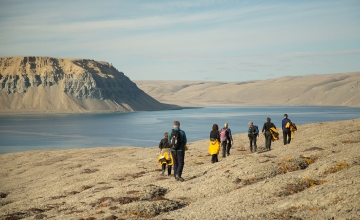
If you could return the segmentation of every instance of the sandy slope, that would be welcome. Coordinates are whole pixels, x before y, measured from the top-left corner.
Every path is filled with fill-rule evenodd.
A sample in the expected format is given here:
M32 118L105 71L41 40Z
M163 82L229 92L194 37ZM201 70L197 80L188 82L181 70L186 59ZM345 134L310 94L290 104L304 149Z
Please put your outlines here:
M161 102L187 106L226 105L267 105L282 106L286 105L297 106L304 106L308 105L317 106L345 106L360 107L360 71L353 73L329 74L300 76L294 77L284 77L259 81L231 82L226 83L220 82L169 81L135 81L139 88L156 99Z
M234 136L234 145L230 156L214 164L210 164L210 157L207 153L208 141L204 140L191 143L186 155L184 174L185 182L176 182L173 177L162 177L156 159L159 151L158 147L148 148L123 147L20 152L0 155L0 219L116 219L138 219L152 217L156 219L333 219L360 219L360 119L300 125L294 139L290 145L283 146L281 141L274 142L270 152L249 154L247 134L238 134ZM260 137L258 145L261 151L264 146L264 138Z

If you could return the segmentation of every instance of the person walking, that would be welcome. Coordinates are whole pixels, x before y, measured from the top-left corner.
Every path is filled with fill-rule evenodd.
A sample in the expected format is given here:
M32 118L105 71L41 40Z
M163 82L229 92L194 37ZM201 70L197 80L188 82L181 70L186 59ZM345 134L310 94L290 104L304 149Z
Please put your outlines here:
M174 160L174 175L176 180L179 181L183 182L184 180L182 177L183 168L184 166L185 150L185 146L187 142L187 140L186 135L184 131L180 129L180 122L175 120L173 124L174 128L170 131L169 130L169 134L171 134L168 138L168 140Z
M284 114L284 119L282 121L283 138L284 145L289 144L290 144L291 138L291 134L290 127L292 123L290 119L289 119L287 114Z
M248 135L250 143L250 151L251 153L256 152L257 152L257 145L256 140L257 142L257 136L258 138L259 134L258 126L255 125L254 126L252 121L251 121L247 124L249 124ZM254 152L253 149L253 144L254 146Z
M222 157L225 158L225 157L230 155L230 149L233 143L232 134L231 135L231 130L228 126L228 124L226 121L224 124L224 128L221 129L220 133L220 137L222 152Z
M159 147L161 151L159 157L159 162L162 167L162 174L161 174L163 177L167 166L168 174L169 177L171 174L172 166L174 161L172 155L168 140L168 132L165 132L164 137L160 142L159 145Z
M274 127L275 128L277 127L271 122L271 118L268 117L266 122L264 124L262 129L262 133L265 137L266 149L266 151L270 151L271 149L272 136L270 132L270 128Z
M211 162L213 163L218 162L218 156L220 149L220 135L217 123L212 126L212 130L210 133L209 149L208 150L209 154L211 154Z

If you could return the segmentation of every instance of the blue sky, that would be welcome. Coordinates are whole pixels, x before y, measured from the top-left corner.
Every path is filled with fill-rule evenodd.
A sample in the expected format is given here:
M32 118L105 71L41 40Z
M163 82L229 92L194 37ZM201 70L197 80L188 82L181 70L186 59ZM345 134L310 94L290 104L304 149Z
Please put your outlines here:
M0 56L41 56L87 58L112 63L118 70L122 71L133 80L199 80L222 81L241 81L310 74L338 73L360 71L360 0L350 1L223 1L209 0L191 1L95 1L91 0L81 1L58 1L40 0L34 1L0 0Z

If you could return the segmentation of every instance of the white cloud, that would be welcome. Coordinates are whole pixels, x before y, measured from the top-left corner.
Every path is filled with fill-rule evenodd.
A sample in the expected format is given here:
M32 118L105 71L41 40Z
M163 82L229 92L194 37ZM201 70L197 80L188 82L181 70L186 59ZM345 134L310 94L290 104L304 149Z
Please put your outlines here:
M59 8L54 8L54 3L45 1L42 8L38 7L34 12L22 6L17 15L1 9L0 22L0 55L43 55L73 57L81 57L104 60L114 63L118 68L140 77L146 68L147 77L156 77L161 73L171 78L179 72L190 72L185 76L204 78L201 71L205 74L215 74L217 68L235 76L240 72L258 72L246 77L260 77L264 71L283 72L294 70L298 73L301 66L303 72L314 72L320 70L320 66L315 68L315 58L322 60L348 55L358 57L360 45L360 29L358 13L360 4L353 2L284 2L280 4L269 3L263 4L237 2L232 5L228 2L218 1L185 1L146 2L139 5L132 3L117 8L106 5L101 7L108 8L111 15L99 13L94 2L87 3L90 9L80 10L74 15L81 5L75 2L61 4L56 2ZM281 60L287 60L288 67L284 70ZM324 73L327 65L321 65ZM4 13L10 15L3 18ZM357 64L352 64L352 69Z

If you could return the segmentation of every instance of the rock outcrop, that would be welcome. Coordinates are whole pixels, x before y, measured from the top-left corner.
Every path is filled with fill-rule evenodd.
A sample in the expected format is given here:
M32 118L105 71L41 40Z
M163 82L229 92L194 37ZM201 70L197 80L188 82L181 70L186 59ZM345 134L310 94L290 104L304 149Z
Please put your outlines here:
M5 112L104 112L110 111L117 112L140 111L170 109L171 106L160 103L138 88L130 79L107 62L96 61L87 59L63 59L47 57L4 57L0 59L0 111Z

